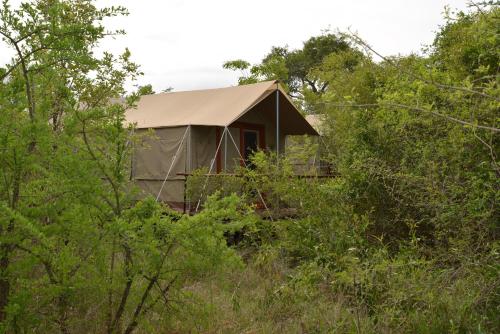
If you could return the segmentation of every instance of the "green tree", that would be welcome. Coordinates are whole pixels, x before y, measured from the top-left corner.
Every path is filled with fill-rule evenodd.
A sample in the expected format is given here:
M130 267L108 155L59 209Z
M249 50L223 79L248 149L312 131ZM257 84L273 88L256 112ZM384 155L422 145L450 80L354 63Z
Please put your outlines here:
M257 234L256 241L270 240L259 249L256 261L270 271L283 259L292 268L270 299L281 300L272 306L296 305L328 295L331 300L343 300L340 309L349 309L346 332L400 332L409 333L476 332L498 332L500 325L498 314L499 208L500 189L499 146L498 19L498 6L484 7L480 4L480 10L457 14L448 18L431 46L421 55L385 57L355 34L343 35L366 54L350 50L329 54L310 74L329 84L323 93L309 100L310 109L324 115L323 140L326 147L324 159L331 162L335 177L331 179L295 179L286 161L280 161L279 168L262 153L256 155L254 180L272 204L278 203L283 210L276 210L274 217L281 220L262 227ZM310 326L318 331L324 323L318 321ZM323 331L334 331L337 322Z
M481 11L459 14L444 25L433 44L423 56L391 57L382 56L356 35L350 35L353 42L381 59L378 63L365 56L356 59L357 53L347 52L330 55L316 71L318 77L331 83L329 89L312 104L312 108L325 115L325 142L333 168L344 181L344 189L357 214L368 215L372 223L369 232L396 247L410 235L423 244L443 249L443 254L449 254L449 246L467 253L474 247L485 247L485 252L498 237L498 178L500 174L498 159L498 135L500 131L498 121L498 41L496 35L499 8L493 7Z
M54 205L50 197L58 198L64 194L59 187L42 181L54 178L54 172L63 157L73 155L78 146L72 148L68 139L80 130L73 123L81 114L100 113L103 119L121 121L116 108L104 111L102 107L109 97L123 92L121 86L126 76L137 72L137 67L128 61L128 52L121 57L123 68L114 69L112 56L108 54L101 60L94 58L92 49L106 32L100 22L105 18L125 13L124 8L117 8L98 10L88 1L63 2L55 1L39 1L22 4L19 10L12 9L8 1L4 1L0 13L1 24L0 33L4 42L15 52L12 61L3 69L1 94L2 114L2 150L1 154L3 183L1 188L2 210L0 266L0 320L5 320L12 289L11 260L19 250L19 242L25 240L20 231L22 224L18 220L29 222L31 217L25 210L32 211L37 207L39 221L51 221L49 206ZM93 71L98 73L97 79L91 79L89 75Z
M268 80L280 80L287 88L290 96L295 98L304 99L305 91L309 91L314 94L319 95L325 92L329 85L329 81L324 81L314 74L313 70L321 65L324 59L331 54L349 50L351 49L349 43L343 38L331 33L327 33L316 37L312 37L306 41L301 49L291 50L287 47L272 47L271 52L265 56L260 64L253 65L243 60L235 60L224 63L223 67L227 69L242 71L242 75L239 79L239 84L245 84Z
M253 216L234 196L221 200L213 199L207 202L204 212L195 217L182 217L172 213L151 199L141 200L129 176L131 150L135 139L132 126L124 126L124 111L135 103L138 93L125 97L124 83L141 75L138 66L131 61L128 50L117 57L105 52L102 57L95 56L94 49L104 36L121 32L108 32L102 22L109 17L128 14L123 7L97 8L91 0L38 0L21 4L19 9L11 8L8 1L4 1L0 10L0 33L4 43L14 51L14 58L0 70L0 246L0 332L82 332L131 333L149 320L148 315L172 317L169 307L175 302L182 306L182 288L188 280L212 273L221 265L239 265L239 258L226 245L223 234L226 229L245 222Z

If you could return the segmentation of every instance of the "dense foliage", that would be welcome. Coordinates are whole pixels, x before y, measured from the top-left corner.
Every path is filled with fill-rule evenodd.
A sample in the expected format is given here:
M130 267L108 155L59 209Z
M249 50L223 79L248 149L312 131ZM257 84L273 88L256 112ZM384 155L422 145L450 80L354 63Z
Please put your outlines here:
M281 259L296 269L280 290L295 302L330 295L349 311L332 322L302 321L310 326L309 331L432 332L496 332L500 327L500 284L498 262L500 171L498 161L500 95L498 86L500 59L498 33L500 10L494 6L482 6L470 13L451 14L423 55L384 57L355 34L341 34L343 40L350 42L350 47L332 52L310 69L309 75L329 84L321 94L302 94L308 107L305 111L318 113L323 120L323 159L331 163L335 178L328 181L304 179L293 180L282 165L277 169L260 155L255 157L259 173L275 177L258 179L261 189L280 198L280 205L296 209L292 218L282 217L268 232L278 237L259 250L259 258ZM301 88L306 93L310 89L305 82Z
M350 46L346 39L332 34L327 34L315 37L312 37L305 42L302 49L290 50L287 46L283 47L273 47L270 53L266 55L260 64L252 65L246 61L241 59L225 62L223 68L241 71L243 75L239 79L239 84L247 84L265 80L279 80L288 90L289 95L294 98L303 100L307 95L320 95L326 91L329 86L329 80L323 80L313 70L322 64L325 58L332 54L344 52L348 51L355 52Z
M236 267L242 265L235 252L227 247L223 235L225 230L240 226L252 217L234 196L219 200L214 197L196 217L174 215L150 198L139 201L129 177L130 153L134 139L132 127L124 127L124 110L136 100L134 95L117 104L125 93L124 83L140 74L128 51L117 57L107 53L98 58L92 51L104 36L121 32L108 32L102 24L103 19L127 13L122 7L97 9L91 1L82 0L68 1L38 0L22 4L20 9L12 9L5 0L0 9L0 34L3 40L15 53L12 61L0 69L0 316L0 333L53 332L71 333L79 332L131 333L140 325L145 329L154 322L161 323L173 315L173 307L188 297L181 290L187 282L212 274L219 266ZM147 87L138 93L147 93Z

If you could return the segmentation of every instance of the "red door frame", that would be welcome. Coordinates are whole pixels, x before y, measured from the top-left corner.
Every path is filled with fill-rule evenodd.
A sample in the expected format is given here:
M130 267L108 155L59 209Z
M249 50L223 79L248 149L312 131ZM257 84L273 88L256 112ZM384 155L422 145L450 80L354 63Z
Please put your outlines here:
M260 149L265 149L266 145L265 140L265 125L261 124L257 124L244 122L234 122L227 128L235 128L239 129L240 135L240 145L239 150L242 155L244 151L244 130L248 130L257 131L259 134L259 141L258 145ZM217 154L216 162L217 164L217 173L220 173L222 165L221 158L221 153L220 150ZM216 151L220 140L221 140L221 128L217 126L216 131ZM240 165L244 167L244 163L243 159L240 159Z

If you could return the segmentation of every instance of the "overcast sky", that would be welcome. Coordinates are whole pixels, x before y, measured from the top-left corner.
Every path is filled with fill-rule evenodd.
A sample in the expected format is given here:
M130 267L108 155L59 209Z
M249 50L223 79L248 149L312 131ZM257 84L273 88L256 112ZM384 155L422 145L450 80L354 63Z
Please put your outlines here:
M375 48L385 55L406 54L419 51L423 45L431 43L436 30L443 21L443 10L447 4L453 9L466 10L467 0L273 0L254 0L250 1L228 0L101 0L96 2L100 6L122 4L130 10L130 16L113 20L108 23L113 27L123 28L128 32L126 36L106 40L101 48L117 52L129 47L135 61L140 64L145 75L140 79L139 84L151 83L157 92L172 86L176 91L236 85L238 74L221 68L226 60L244 59L252 63L259 62L272 46L282 46L287 45L291 48L299 48L305 40L327 29L350 29L357 32ZM0 45L0 63L8 61L8 51Z

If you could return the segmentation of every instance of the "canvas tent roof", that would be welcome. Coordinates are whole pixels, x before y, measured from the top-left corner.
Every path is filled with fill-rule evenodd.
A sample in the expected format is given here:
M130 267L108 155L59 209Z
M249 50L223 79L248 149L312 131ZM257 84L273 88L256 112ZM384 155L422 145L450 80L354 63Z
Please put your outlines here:
M228 126L239 118L253 107L278 89L282 92L282 96L286 96L286 103L284 108L281 107L283 100L280 104L280 119L286 123L290 121L295 128L300 127L305 134L317 135L317 133L301 115L280 87L277 81L268 81L259 83L225 88L154 94L142 96L135 108L126 111L126 123L135 123L137 128L154 128L192 125L211 126Z

